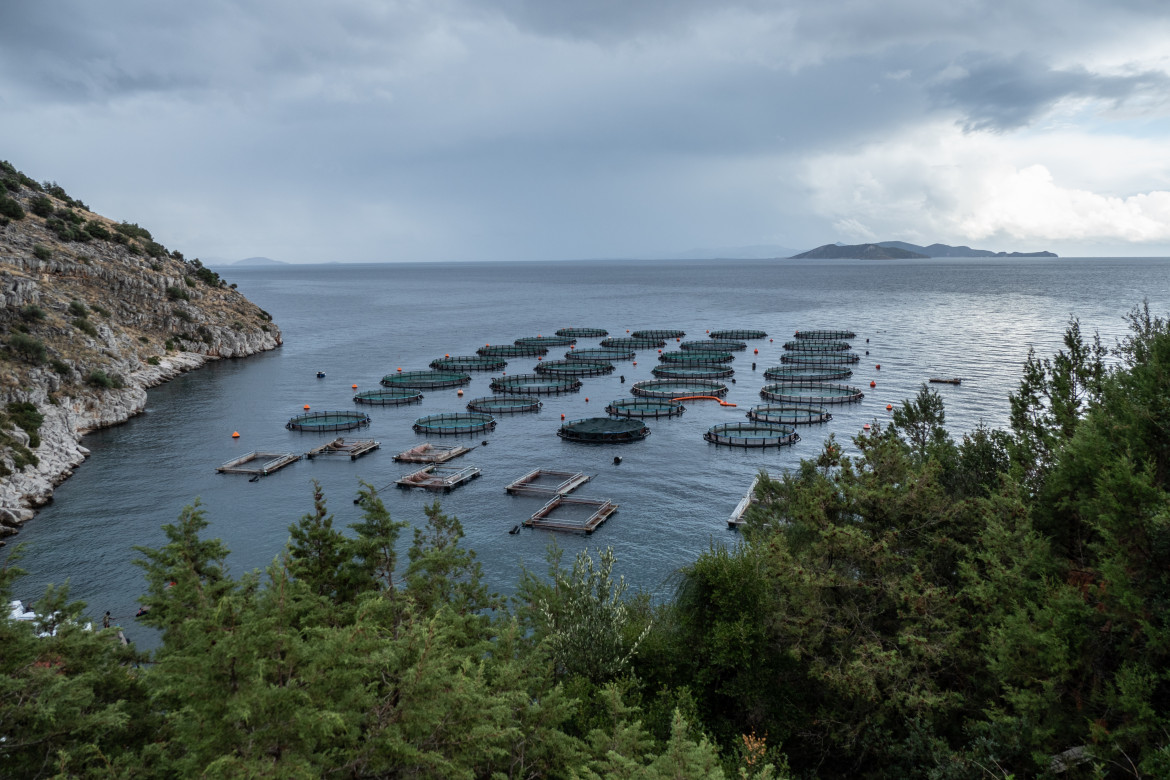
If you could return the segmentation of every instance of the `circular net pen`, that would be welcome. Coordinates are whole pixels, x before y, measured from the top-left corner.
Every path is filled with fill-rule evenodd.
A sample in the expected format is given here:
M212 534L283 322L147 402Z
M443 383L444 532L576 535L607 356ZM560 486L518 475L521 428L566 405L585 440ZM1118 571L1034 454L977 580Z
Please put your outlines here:
M467 403L467 408L472 411L490 414L511 414L538 411L542 408L542 402L537 399L519 396L489 396L473 399Z
M851 350L852 346L848 342L836 340L798 340L784 342L783 349L791 351L818 352L834 352Z
M535 366L535 371L539 374L562 377L597 376L611 373L615 370L613 364L603 361L566 360L556 361L545 361Z
M651 329L649 330L641 330L635 331L630 335L635 338L664 340L672 338L680 338L685 336L685 331L678 329Z
M307 413L290 418L285 427L291 430L311 432L325 432L350 430L368 425L371 421L370 417L363 412L345 411L322 411Z
M664 339L625 337L612 337L601 340L600 344L602 347L615 348L637 349L656 348L663 347L667 344Z
M678 345L682 351L740 351L748 349L746 341L731 339L707 339L682 342Z
M660 361L664 363L686 364L693 363L730 363L736 358L731 352L689 350L685 351L665 352L659 356Z
M813 366L780 366L767 368L764 373L764 378L773 381L802 381L817 382L841 380L849 378L854 373L850 368L843 366Z
M417 418L412 427L415 432L431 435L454 435L471 434L493 430L496 426L496 421L491 414L479 413L446 413Z
M634 383L631 388L631 392L636 396L670 399L703 396L721 398L727 394L728 390L726 385L718 381L701 379L687 380L660 379L642 381Z
M788 404L762 404L754 407L746 413L752 421L792 425L803 425L827 422L832 419L832 414L825 409L820 407Z
M555 335L562 337L567 337L576 339L581 338L596 338L609 336L607 329L597 328L582 327L580 328L564 328L556 330Z
M580 379L573 377L560 377L538 374L519 374L494 378L491 382L490 386L493 391L504 393L530 395L553 395L577 391L582 385Z
M385 376L381 379L381 384L386 387L397 387L423 389L436 389L461 386L471 383L471 376L465 372L433 370L429 371L414 371L402 372Z
M766 338L768 334L764 331L760 330L740 329L730 329L728 330L718 330L710 331L708 335L710 339L725 339L744 340L759 339Z
M539 345L509 345L505 344L495 345L488 345L476 349L479 356L500 357L533 357L546 355L549 350L547 346Z
M650 433L650 429L638 420L626 418L617 419L610 417L595 417L571 421L561 425L557 435L568 441L602 444L624 443L636 441L646 438Z
M795 332L794 337L801 340L846 340L856 338L856 334L852 331L846 330L830 330L808 330Z
M437 370L462 371L494 371L501 370L507 366L507 360L494 356L477 355L469 356L444 357L434 360L429 364L430 368Z
M763 386L760 394L764 399L777 402L820 406L858 402L865 396L858 388L837 383L779 382Z
M750 448L776 447L790 445L799 441L800 437L792 427L780 424L761 422L750 422L746 423L730 423L713 426L704 435L705 440L720 445Z
M546 347L559 346L568 346L575 343L576 339L572 337L556 336L540 336L522 337L515 340L514 344L518 346L542 346Z
M685 410L685 405L668 399L646 398L630 398L611 401L605 410L608 414L621 417L654 418L680 416Z
M387 388L377 390L365 391L355 394L353 398L355 403L373 405L404 405L420 403L424 397L421 391L411 388Z
M672 364L668 363L654 367L651 373L656 377L667 379L720 379L734 376L734 371L731 367L715 363L705 364Z
M637 355L632 349L602 347L571 350L565 353L565 359L575 361L596 361L633 360Z
M855 364L860 362L860 357L855 354L831 353L790 352L781 356L781 363L797 365L832 366L839 366Z

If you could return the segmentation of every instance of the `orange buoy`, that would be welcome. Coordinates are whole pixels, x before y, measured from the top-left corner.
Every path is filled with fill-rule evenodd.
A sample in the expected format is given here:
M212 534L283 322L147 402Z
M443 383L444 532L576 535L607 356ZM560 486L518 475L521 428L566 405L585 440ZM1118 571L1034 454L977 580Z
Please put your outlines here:
M401 372L403 368L399 367L397 369L398 372Z
M631 331L628 329L626 329L626 332L628 333Z
M565 415L563 412L560 416L563 421L565 419Z
M457 395L461 397L463 396L463 391L464 390L460 389L457 391Z
M637 365L637 361L633 361L632 365L635 366Z
M888 411L892 411L892 404L887 404L886 406L886 410Z
M876 370L880 370L881 367L880 364L877 364L875 367Z
M542 356L538 356L538 361L542 361L543 359L543 357Z
M448 358L450 357L449 353L447 353L443 356L446 358Z
M310 405L307 404L303 406L304 410L308 410L310 409Z
M236 431L232 433L232 438L239 438L240 436L239 432L237 431Z
M771 343L775 340L771 338L769 340L770 344Z
M571 350L575 349L575 345L570 344L570 350Z
M758 349L754 349L754 354L758 354Z
M871 379L870 386L871 388L875 388L876 386L876 382L872 380Z
M676 342L681 342L681 338L676 338Z
M589 398L587 397L584 398L585 402L589 402Z
M659 355L660 353L661 355L662 351L660 348L658 351Z
M871 429L870 423L866 423L863 425L863 429L867 431Z
M357 384L354 384L350 386L353 390L357 390L358 386Z

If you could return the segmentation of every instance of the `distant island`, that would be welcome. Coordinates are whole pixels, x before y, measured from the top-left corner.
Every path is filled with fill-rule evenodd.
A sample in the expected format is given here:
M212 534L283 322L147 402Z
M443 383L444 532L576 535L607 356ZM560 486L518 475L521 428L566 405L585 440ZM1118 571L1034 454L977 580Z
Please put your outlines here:
M827 244L799 254L793 255L791 259L886 259L1000 257L1059 257L1054 253L1046 251L1032 252L997 252L975 249L965 246L952 246L936 243L926 247L899 241L887 241L877 243L853 245Z
M276 260L266 257L260 256L246 258L229 264L236 267L247 266L287 265L288 262Z

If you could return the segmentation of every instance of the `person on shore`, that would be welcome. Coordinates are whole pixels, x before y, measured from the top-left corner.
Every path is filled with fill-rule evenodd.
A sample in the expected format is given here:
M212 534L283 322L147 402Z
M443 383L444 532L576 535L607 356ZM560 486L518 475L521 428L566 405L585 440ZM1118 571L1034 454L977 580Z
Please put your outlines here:
M103 628L107 629L110 628L111 622L111 613L107 610L104 615L102 620Z

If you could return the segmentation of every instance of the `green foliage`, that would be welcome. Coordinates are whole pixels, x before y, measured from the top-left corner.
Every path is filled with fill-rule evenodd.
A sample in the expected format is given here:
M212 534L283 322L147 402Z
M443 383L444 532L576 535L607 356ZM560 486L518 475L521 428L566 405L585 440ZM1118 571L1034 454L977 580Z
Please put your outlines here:
M31 402L8 402L6 409L8 418L27 433L29 437L29 447L34 449L40 446L39 429L44 421L44 417Z
M125 386L123 378L117 374L108 375L105 371L95 369L90 372L86 378L86 383L91 386L101 389L120 389Z
M85 223L83 228L86 233L93 237L98 239L109 240L112 236L110 230L101 222L97 220L90 220Z
M132 239L139 238L148 241L152 240L152 236L150 232L134 223L123 222L113 228L118 233Z
M71 375L72 371L71 367L63 361L58 358L55 358L50 361L50 366L54 371L63 376L67 377Z
M21 317L28 322L39 322L44 320L47 316L46 311L38 305L34 304L28 304L21 308Z
M142 249L148 256L156 258L165 256L167 252L166 248L162 245L151 240L148 240L144 242Z
M31 336L21 333L11 333L7 344L11 352L25 361L34 365L44 362L47 354L47 349L43 342Z
M172 312L176 318L183 322L190 323L194 321L194 317L186 309L176 308Z
M78 317L83 317L87 316L89 310L85 303L75 299L70 302L68 309L69 314Z
M0 215L13 220L22 220L25 216L25 211L18 201L5 195L0 194Z
M107 309L97 304L93 304L90 308L94 312L104 317L108 318L110 315L110 311Z
M185 301L190 300L190 296L184 289L177 286L171 285L166 288L167 297L173 300L183 300Z
M146 362L150 365L157 366L160 364L160 360L158 356L153 355L148 357Z
M196 286L196 281L190 276L184 276L184 281L187 286L192 288Z
M40 244L36 244L33 248L33 253L36 258L42 260L49 260L52 256L52 251L50 248Z
M47 196L40 194L32 198L28 201L29 209L32 213L43 218L51 217L54 211L54 206L52 200Z
M98 337L98 331L96 326L85 317L78 317L72 320L72 324L74 327L92 337Z

